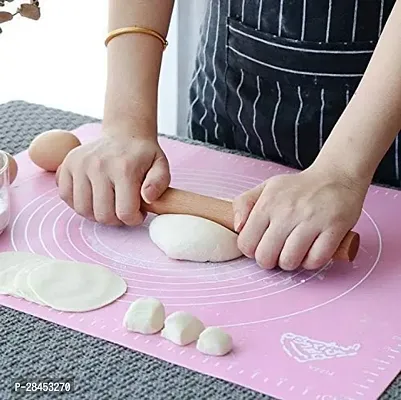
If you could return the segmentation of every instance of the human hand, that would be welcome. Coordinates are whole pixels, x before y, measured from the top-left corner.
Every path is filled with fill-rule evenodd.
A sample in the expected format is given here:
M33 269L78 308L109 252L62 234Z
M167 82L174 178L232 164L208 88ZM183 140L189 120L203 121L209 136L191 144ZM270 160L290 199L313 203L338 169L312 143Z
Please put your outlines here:
M69 153L58 171L58 183L60 197L81 216L108 225L119 225L123 224L133 226L141 224L145 216L140 212L141 197L147 202L151 202L159 198L169 185L170 181L169 165L165 155L159 145L156 138L137 137L130 135L124 135L114 136L110 134L106 134L101 138L91 143L80 146Z
M316 166L299 173L274 177L236 198L233 204L236 230L239 232L238 245L241 251L249 258L255 258L258 264L263 268L271 269L278 266L285 270L291 271L300 266L312 270L323 266L330 260L348 231L352 229L360 217L363 204L370 182L366 181L354 181L335 168L328 172Z

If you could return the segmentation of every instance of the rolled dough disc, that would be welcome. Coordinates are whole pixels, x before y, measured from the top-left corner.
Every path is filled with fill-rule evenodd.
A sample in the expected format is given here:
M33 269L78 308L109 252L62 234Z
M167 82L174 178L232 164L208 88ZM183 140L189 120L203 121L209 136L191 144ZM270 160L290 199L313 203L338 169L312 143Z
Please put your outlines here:
M180 260L186 260L200 262L220 262L232 260L241 256L242 254L237 245L237 239L238 235L226 228L212 221L197 216L165 214L157 216L151 223L149 229L150 239L170 258Z
M0 294L13 295L18 297L18 293L14 293L14 281L17 274L27 265L31 262L35 262L38 260L42 260L46 258L46 257L27 252L0 252Z
M28 281L28 277L33 270L53 261L52 259L44 257L40 258L38 257L37 259L33 259L18 271L14 279L13 286L12 295L17 297L21 297L28 301L41 305L45 305L36 295L29 286Z
M123 295L127 291L127 286L124 280L109 269L102 266L89 264L65 261L53 261L53 262L32 270L28 276L28 284L38 299L50 307L60 311L73 312L84 312L94 310L107 305L113 302Z

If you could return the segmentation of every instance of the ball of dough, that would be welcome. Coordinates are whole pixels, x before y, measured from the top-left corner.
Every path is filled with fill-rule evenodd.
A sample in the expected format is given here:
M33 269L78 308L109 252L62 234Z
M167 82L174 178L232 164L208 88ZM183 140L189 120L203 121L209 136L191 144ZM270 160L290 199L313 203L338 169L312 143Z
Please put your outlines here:
M123 325L127 330L144 334L153 334L158 332L163 328L165 317L165 310L163 305L157 298L139 298L131 304L123 319Z
M8 158L8 160L9 180L11 185L14 181L17 175L18 171L18 167L17 163L14 158L14 157L10 155L11 154L5 152Z
M224 356L232 350L233 344L232 337L221 329L217 327L208 327L201 333L197 342L197 350L207 355L216 356Z
M200 262L220 262L232 260L241 256L242 254L237 245L237 239L238 235L226 228L212 221L197 216L165 214L156 217L151 223L149 229L150 238L169 258L181 260L186 260Z
M55 172L62 163L69 152L80 145L81 143L77 137L72 133L68 131L58 130L52 130L43 133L36 137L32 142L29 148L28 153L32 161L39 167L50 172Z
M189 344L197 340L199 336L204 329L204 325L199 319L187 312L182 311L178 311L168 316L165 321L164 328L161 333L162 337L180 346L184 346Z

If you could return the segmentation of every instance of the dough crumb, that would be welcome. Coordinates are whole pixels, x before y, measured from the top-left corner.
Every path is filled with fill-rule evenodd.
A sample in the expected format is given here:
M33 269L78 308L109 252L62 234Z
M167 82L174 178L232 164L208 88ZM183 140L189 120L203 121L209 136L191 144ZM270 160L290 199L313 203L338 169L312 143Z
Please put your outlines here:
M205 328L202 322L197 318L191 314L187 312L182 311L178 311L166 317L164 328L161 333L162 337L180 346L185 346L191 343L196 341L201 333Z
M232 337L228 333L224 332L221 328L215 327L207 327L200 335L197 344L197 350L207 355L216 356L224 356L232 350L233 344Z
M149 297L147 298L139 298L131 304L123 319L123 325L127 330L147 335L157 333L163 328L165 317L165 310L163 304L158 299Z

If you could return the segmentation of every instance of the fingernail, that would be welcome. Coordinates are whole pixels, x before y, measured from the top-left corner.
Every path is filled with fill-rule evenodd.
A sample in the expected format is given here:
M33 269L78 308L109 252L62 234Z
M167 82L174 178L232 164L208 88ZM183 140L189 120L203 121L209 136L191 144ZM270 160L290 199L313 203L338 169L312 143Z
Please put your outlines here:
M142 192L143 194L142 196L144 201L148 204L150 204L154 196L152 196L152 191L154 191L152 186L153 185L149 184L144 187Z
M239 228L240 227L241 221L241 214L239 212L235 212L234 217L234 229L237 233Z

